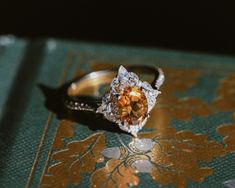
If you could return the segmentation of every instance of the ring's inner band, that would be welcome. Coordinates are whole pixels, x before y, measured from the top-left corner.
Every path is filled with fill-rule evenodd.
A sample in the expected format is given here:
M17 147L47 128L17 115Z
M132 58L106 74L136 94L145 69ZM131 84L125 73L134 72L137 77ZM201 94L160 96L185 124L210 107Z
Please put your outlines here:
M116 76L116 72L112 71L108 71L104 70L105 71L98 71L90 73L85 76L79 80L75 82L72 83L68 89L67 94L70 96L87 95L96 94L99 87L102 85L111 83L112 79Z
M73 82L70 86L67 91L67 95L70 96L86 95L90 95L91 93L94 95L98 95L97 92L100 85L110 84L115 76L117 75L117 68L113 68L109 69L98 71L93 72L86 75L77 81ZM145 66L140 66L136 65L138 66L127 66L127 70L133 72L137 73L138 75L143 74L149 74L152 76L154 76L154 80L152 82L152 86L154 87L157 80L159 76L159 72L157 68ZM159 88L155 88L153 89L157 89Z

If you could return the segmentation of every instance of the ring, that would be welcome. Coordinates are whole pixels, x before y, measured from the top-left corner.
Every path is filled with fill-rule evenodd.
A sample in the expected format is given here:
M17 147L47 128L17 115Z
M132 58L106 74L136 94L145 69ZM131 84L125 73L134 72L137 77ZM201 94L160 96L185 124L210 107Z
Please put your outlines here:
M163 83L165 79L164 74L161 68L146 66L128 66L126 70L122 64L118 69L118 73L116 73L116 69L112 69L114 68L89 73L83 77L75 81L68 87L67 92L65 96L64 103L65 107L70 110L81 111L89 111L97 113L101 113L106 119L117 124L122 130L132 134L133 136L137 137L137 133L142 129L150 115L149 115L151 111L155 105L157 96L161 93L160 88ZM109 82L107 77L112 77L112 83L111 81L109 92L105 94L102 98L87 99L86 97L79 96L79 91L83 89L89 85L106 84ZM150 73L154 74L155 78L151 84L145 81L141 81L139 78L133 71L138 70L142 73Z

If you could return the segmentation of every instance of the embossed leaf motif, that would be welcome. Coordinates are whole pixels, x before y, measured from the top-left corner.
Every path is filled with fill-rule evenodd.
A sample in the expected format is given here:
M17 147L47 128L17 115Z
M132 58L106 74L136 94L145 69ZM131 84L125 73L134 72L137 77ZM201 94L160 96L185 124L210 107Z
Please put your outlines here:
M207 135L195 134L189 131L177 131L173 128L167 128L162 132L143 133L139 135L139 139L134 139L126 147L120 138L119 139L122 146L118 147L107 148L102 151L103 155L110 160L107 162L106 166L94 172L91 178L91 187L127 187L127 185L137 185L139 180L134 177L138 172L149 173L152 178L157 184L166 185L173 185L177 187L186 187L189 181L198 182L203 182L205 177L212 175L213 171L212 168L206 167L201 167L200 162L209 162L215 157L223 156L226 152L222 144L212 140L208 140Z
M164 68L164 71L167 76L166 82L164 84L162 88L162 90L164 89L170 95L175 92L177 91L181 92L185 91L196 84L197 83L197 79L202 75L201 71L197 70L187 69L167 68Z
M199 99L193 98L183 98L179 99L172 97L170 101L168 97L168 102L161 104L161 103L156 107L159 108L164 108L169 111L170 117L174 117L179 120L187 120L191 119L193 115L201 116L210 114L210 110L208 106L204 102Z
M103 161L103 157L101 153L105 146L105 135L102 133L98 133L92 135L84 140L78 141L74 141L67 144L67 148L63 150L56 152L52 155L52 159L59 162L54 165L50 166L47 174L43 178L41 186L62 188L72 184L76 185L81 183L83 173L89 173L95 170L96 163Z
M115 187L116 188L127 188L132 185L132 186L136 186L139 182L139 178L135 175L135 170L125 165L124 161L115 159L110 159L106 164L106 166L94 172L91 177L91 183L90 187L93 188L102 188L106 187L111 188Z
M151 160L155 167L152 172L151 175L154 181L163 185L169 184L173 184L177 187L185 187L189 181L202 182L206 176L210 176L213 172L211 168L204 167L200 167L199 162L204 161L210 161L213 157L225 155L225 152L222 145L213 141L209 141L206 135L194 134L188 131L184 131L176 132L176 129L170 128L163 134L158 134L153 138L156 142L156 143L152 150L148 155L150 156Z
M201 100L199 99L190 97L178 98L174 95L177 92L183 92L187 91L190 87L194 86L197 82L198 77L201 75L200 71L196 70L191 70L165 69L166 73L168 77L162 88L162 95L160 95L160 98L156 107L161 111L167 111L167 116L172 118L173 117L174 117L179 120L187 120L191 119L193 115L201 116L208 115L211 113L209 108L208 105Z
M187 97L178 98L174 95L178 92L182 93L186 91L197 83L197 79L201 76L201 72L197 70L190 70L184 69L186 70L170 69L168 68L163 70L167 76L167 78L164 84L161 89L162 93L157 100L157 104L151 113L150 118L145 126L147 128L156 128L159 130L165 127L170 125L172 119L174 118L178 120L190 120L194 116L206 116L212 113L209 105L204 102L199 98Z
M147 122L148 123L144 126L147 128L157 128L159 132L160 131L170 125L172 119L175 118L178 120L189 120L194 116L205 116L210 115L211 111L208 105L199 99L193 98L184 98L178 99L175 97L166 97L163 95L161 96L160 96L159 100L156 106L151 113L151 115Z

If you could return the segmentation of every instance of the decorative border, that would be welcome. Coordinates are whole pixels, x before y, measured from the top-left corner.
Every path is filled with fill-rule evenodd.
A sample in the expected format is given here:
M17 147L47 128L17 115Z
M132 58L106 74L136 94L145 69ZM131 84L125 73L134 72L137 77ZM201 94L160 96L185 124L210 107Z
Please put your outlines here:
M51 125L52 120L54 116L54 113L50 112L48 116L47 122L46 123L44 127L43 133L41 137L39 145L36 153L32 167L26 184L25 187L25 188L29 188L31 185L34 173L39 160L42 149L44 145L47 134ZM58 85L59 85L63 84L66 79L68 72L68 71L70 67L72 62L72 58L74 54L73 53L72 51L69 51L67 55L67 57L65 61L65 65L63 69L62 68L62 73L59 80Z

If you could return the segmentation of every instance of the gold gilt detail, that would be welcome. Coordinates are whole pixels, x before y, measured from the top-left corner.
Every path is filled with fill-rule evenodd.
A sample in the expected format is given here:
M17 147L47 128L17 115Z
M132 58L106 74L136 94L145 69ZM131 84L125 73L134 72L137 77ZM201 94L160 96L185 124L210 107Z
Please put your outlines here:
M159 97L157 103L156 107L154 109L151 114L151 120L146 123L146 128L152 128L163 129L167 126L170 126L171 120L174 118L178 120L190 120L194 116L207 116L212 113L210 107L204 102L200 99L189 97L179 98L175 96L175 93L180 92L184 92L188 89L195 85L197 80L202 73L197 70L192 70L172 69L168 68L164 70L167 77L166 81L161 89L162 93Z
M171 184L177 187L185 187L189 181L202 182L206 176L212 175L214 169L207 167L200 167L199 162L206 161L211 161L213 157L223 156L225 154L225 150L222 145L214 141L209 141L206 135L194 134L189 131L181 131L177 132L174 128L169 128L164 134L158 133L151 135L142 135L142 138L151 138L152 142L155 143L150 149L142 152L137 152L127 146L124 147L127 153L124 157L120 154L118 159L111 158L104 167L95 171L91 177L91 187L127 187L131 185L137 185L139 181L135 174L138 174L138 170L133 167L134 162L141 160L142 164L145 165L144 170L150 166L151 170L149 171L150 175L155 182L164 185ZM119 150L123 149L123 145L119 148L115 147L111 148L113 154ZM110 157L112 158L112 153Z
M167 131L162 134L158 134L153 139L159 144L156 144L150 154L151 159L156 165L151 175L156 182L164 185L168 184L172 184L178 187L185 187L189 181L202 182L206 176L212 175L213 171L211 168L203 168L199 166L199 161L210 161L213 157L220 156L224 155L224 150L221 144L208 140L206 135L194 134L188 131L182 131L176 132L176 130L170 127Z
M125 165L125 161L123 161L115 159L111 159L106 163L105 167L99 169L94 172L91 177L91 183L90 187L93 188L103 188L105 187L112 188L118 187L123 188L127 188L129 184L130 186L135 186L139 184L139 179L137 175L135 174L134 169L130 168L129 167Z
M53 146L52 146L54 150L57 149L61 149L65 147L65 143L62 141L66 138L69 138L74 136L74 127L73 127L75 123L71 121L67 120L61 120L58 124L58 129L56 133L55 140L54 138Z
M152 131L140 133L139 139L149 139L154 144L147 150L143 152L134 146L134 138L127 147L121 140L121 135L117 136L120 144L110 148L106 147L105 136L104 132L99 132L90 136L83 140L73 141L66 144L64 138L73 137L76 125L69 121L64 120L60 122L53 145L53 151L49 159L56 163L50 165L46 170L42 178L41 187L55 187L62 188L71 185L80 185L83 179L83 175L88 173L90 176L89 186L92 188L115 187L126 188L130 186L137 186L141 180L138 176L139 171L138 168L144 169L156 184L167 185L172 185L176 187L186 187L189 182L203 182L205 178L213 174L213 169L209 167L201 167L200 162L210 162L216 157L222 157L231 152L235 152L235 123L219 126L216 131L224 137L221 143L208 139L207 135L195 134L189 131L177 131L171 125L172 119L187 121L191 120L193 116L207 116L219 111L230 112L235 109L235 89L235 75L230 75L220 82L219 88L217 91L218 96L212 104L207 104L200 99L191 97L179 98L175 95L178 92L185 92L197 83L197 79L203 74L200 71L187 69L174 69L166 68L164 70L167 77L166 81L161 90L162 94L158 99L156 107L153 110L145 128ZM92 62L90 65L93 70L101 69L114 66L109 63L102 63ZM115 154L105 156L103 152L108 150L117 152ZM148 168L138 167L137 161L139 161ZM77 73L82 74L82 72L78 69ZM99 162L101 167L97 168ZM235 112L233 118L235 122Z
M66 148L53 153L50 159L58 163L52 165L48 168L47 172L44 176L41 183L41 187L54 187L61 188L66 187L71 184L77 185L81 183L82 179L82 175L85 173L90 173L94 171L96 164L103 161L103 157L101 152L105 146L105 136L103 132L95 134L90 136L84 140L71 142L66 145Z
M230 111L234 111L235 109L235 74L230 74L232 75L228 75L227 77L220 81L220 85L217 91L218 96L214 102L214 107L218 109L219 111L223 111L225 112Z

